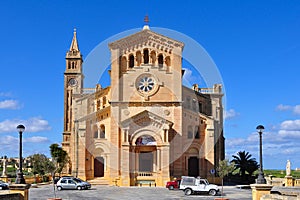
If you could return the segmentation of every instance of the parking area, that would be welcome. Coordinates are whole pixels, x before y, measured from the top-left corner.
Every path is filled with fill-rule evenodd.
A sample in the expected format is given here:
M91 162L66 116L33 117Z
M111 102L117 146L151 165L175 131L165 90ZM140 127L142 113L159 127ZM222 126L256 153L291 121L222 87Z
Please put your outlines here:
M128 199L142 199L146 200L151 199L176 199L180 200L189 199L201 199L214 200L216 197L205 195L195 195L185 196L183 191L177 190L169 190L165 188L161 187L127 187L105 186L101 186L94 186L89 190L66 190L56 191L57 197L61 198L65 200L70 199L70 200L93 199L113 200ZM224 189L225 196L231 200L252 200L251 189L240 189L236 187L232 186L225 186ZM51 185L43 185L36 188L30 188L29 195L29 200L41 200L54 197L53 186Z

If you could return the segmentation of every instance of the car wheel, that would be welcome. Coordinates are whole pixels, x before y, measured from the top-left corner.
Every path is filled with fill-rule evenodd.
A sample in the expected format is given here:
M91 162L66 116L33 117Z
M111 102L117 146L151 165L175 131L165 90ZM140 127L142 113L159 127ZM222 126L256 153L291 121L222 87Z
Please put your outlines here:
M78 185L77 190L81 190L82 189L80 185L79 187Z
M192 194L192 190L189 188L188 188L184 190L185 195L191 195Z
M59 190L62 190L62 187L58 186L57 189L57 190L61 191Z
M174 186L170 185L172 186L169 186L169 190L174 190Z
M212 189L210 190L209 191L209 195L214 196L217 194L217 191L213 189Z

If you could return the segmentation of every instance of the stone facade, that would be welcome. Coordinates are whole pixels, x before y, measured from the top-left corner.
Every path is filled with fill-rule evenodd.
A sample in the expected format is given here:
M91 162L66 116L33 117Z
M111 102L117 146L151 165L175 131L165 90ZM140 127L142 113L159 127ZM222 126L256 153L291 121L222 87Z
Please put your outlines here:
M182 86L182 59L183 43L151 31L147 25L141 31L111 43L109 47L111 55L110 86L105 88L98 84L95 88L88 90L83 87L82 58L78 45L75 31L70 49L66 56L66 69L64 75L64 129L62 146L68 152L71 161L68 167L67 173L89 180L105 181L111 185L131 186L138 185L152 185L162 186L173 177L178 177L185 175L208 177L210 169L215 169L218 162L224 158L222 86L217 84L212 88L199 88L195 84L192 89Z

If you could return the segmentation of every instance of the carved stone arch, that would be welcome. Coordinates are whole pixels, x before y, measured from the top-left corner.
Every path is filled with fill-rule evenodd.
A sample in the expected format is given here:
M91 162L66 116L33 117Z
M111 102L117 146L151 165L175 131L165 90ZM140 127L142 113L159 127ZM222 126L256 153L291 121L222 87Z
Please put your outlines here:
M105 126L106 125L102 124L100 126L100 138L106 138L105 131Z
M167 56L165 59L166 66L169 67L171 66L171 60L170 56Z
M144 48L143 51L143 62L144 64L148 64L149 62L149 49L148 48Z
M159 56L157 57L158 61L158 65L161 69L163 67L164 61L164 55L161 53L157 55Z
M152 136L155 140L158 146L163 144L163 139L162 141L161 135L160 135L153 131L148 129L141 129L143 130L139 130L132 134L131 137L130 141L131 145L135 146L136 145L135 143L139 137L144 136L142 135L147 135Z
M96 142L94 145L94 147L91 153L95 156L96 155L98 154L95 153L100 153L98 152L102 153L98 155L101 155L105 154L110 153L110 149L108 145L107 145L105 141L98 141L100 142Z
M136 60L137 66L140 66L142 62L142 56L141 51L137 51L136 54Z
M121 70L122 72L126 72L127 68L127 60L126 56L122 56L121 61Z
M132 54L129 55L128 64L129 68L133 68L134 66L134 61L135 63L134 59L134 55Z
M156 63L156 59L157 61L156 57L156 53L153 49L150 54L151 62L152 65L155 65Z
M198 158L199 154L199 151L197 147L190 147L187 152L188 152L189 156L197 156Z

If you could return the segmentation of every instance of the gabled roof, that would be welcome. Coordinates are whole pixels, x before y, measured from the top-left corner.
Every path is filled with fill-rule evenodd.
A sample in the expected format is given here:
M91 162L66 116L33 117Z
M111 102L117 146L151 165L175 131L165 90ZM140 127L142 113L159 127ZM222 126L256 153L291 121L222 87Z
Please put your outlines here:
M110 49L120 49L124 50L129 49L140 46L146 44L150 45L151 46L166 50L171 51L176 48L180 48L182 50L185 44L181 42L170 38L166 36L159 34L148 29L143 29L143 30L136 33L123 38L115 41L109 44Z

